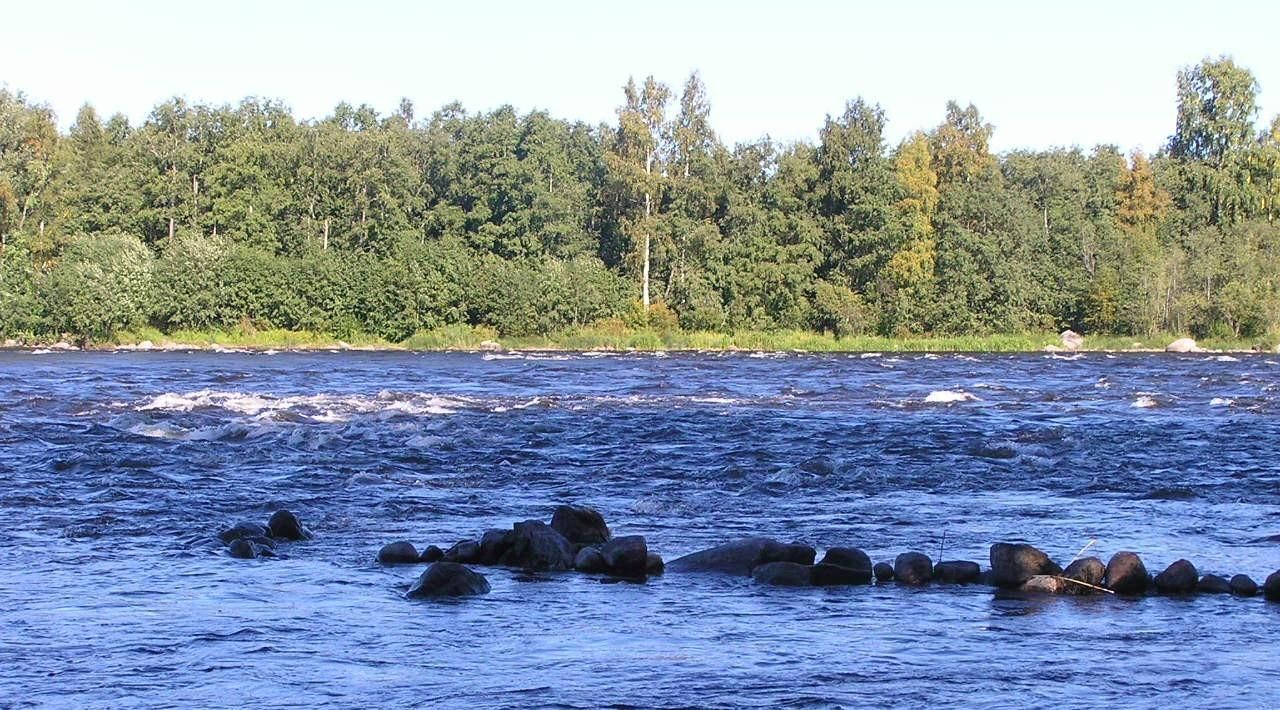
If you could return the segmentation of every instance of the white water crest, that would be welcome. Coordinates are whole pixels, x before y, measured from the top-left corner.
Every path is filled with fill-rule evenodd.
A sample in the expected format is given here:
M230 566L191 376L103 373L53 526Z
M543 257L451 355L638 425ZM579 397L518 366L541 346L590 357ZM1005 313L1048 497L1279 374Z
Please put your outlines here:
M294 414L316 422L331 423L346 421L353 416L373 414L386 415L444 415L456 413L460 409L474 406L475 402L461 397L448 397L422 393L397 393L382 391L375 395L351 394L347 395L325 394L290 396L281 397L263 393L205 390L184 393L163 393L134 406L116 403L140 412L188 412L198 409L219 409L255 418L269 418L276 414Z
M929 393L924 400L927 403L951 403L971 401L980 401L978 397L968 392L952 390L936 390Z
M1152 396L1145 394L1140 394L1131 405L1131 407L1138 408L1153 408L1158 406L1158 401Z
M1210 402L1210 406L1230 406L1234 404L1234 400L1227 398L1217 397L1213 397Z

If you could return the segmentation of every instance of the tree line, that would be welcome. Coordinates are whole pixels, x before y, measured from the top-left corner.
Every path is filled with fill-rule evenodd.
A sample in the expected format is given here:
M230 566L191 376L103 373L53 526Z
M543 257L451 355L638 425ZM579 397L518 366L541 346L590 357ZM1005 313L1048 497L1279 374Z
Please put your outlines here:
M714 133L707 90L695 72L677 93L652 77L626 83L615 124L589 125L507 107L475 114L454 103L421 118L407 99L391 115L343 103L323 120L300 121L278 100L247 99L234 106L198 105L176 98L158 105L140 126L84 106L65 135L48 107L0 88L0 334L100 338L137 325L174 329L286 328L334 334L370 333L396 342L415 332L456 324L490 326L507 335L543 334L614 318L636 326L722 331L792 329L893 336L1075 330L1097 333L1253 337L1280 331L1280 117L1259 132L1258 84L1252 73L1224 56L1179 71L1174 129L1166 145L1152 157L1111 146L991 153L992 127L973 105L948 104L940 124L889 146L884 109L860 97L823 123L815 140L783 144L766 138L728 146Z

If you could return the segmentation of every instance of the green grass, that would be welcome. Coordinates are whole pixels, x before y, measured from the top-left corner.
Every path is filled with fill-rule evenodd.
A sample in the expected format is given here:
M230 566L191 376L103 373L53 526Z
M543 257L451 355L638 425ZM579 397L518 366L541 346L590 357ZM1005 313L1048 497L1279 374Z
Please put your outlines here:
M396 344L374 336L356 335L340 339L327 334L303 331L239 329L230 331L202 331L180 330L167 334L150 327L121 332L104 345L136 344L148 340L158 347L167 345L214 346L259 349L313 349L342 347L425 350L477 350L488 340L512 350L621 351L664 351L731 350L812 352L1038 352L1061 343L1058 334L998 334L974 336L939 336L896 338L864 336L838 338L829 334L798 330L725 332L636 329L614 321L537 336L500 336L493 328L456 325L420 332ZM1178 335L1166 334L1154 336L1085 336L1084 351L1161 350ZM1197 342L1201 347L1213 350L1275 350L1276 336L1251 339L1208 338Z

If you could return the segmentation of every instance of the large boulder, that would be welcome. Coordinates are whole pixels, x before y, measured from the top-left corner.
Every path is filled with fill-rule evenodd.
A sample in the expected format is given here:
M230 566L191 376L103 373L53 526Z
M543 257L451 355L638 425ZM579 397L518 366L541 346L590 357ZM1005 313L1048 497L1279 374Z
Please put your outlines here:
M782 586L807 586L812 585L811 566L787 561L778 561L757 565L750 574L757 583Z
M601 514L592 508L562 505L557 507L553 513L550 526L567 540L576 550L584 546L601 544L610 539L611 534Z
M443 561L464 564L474 564L479 560L480 552L480 546L478 542L471 540L465 540L457 543L444 552L441 558Z
M436 545L430 545L422 551L419 558L419 562L432 563L442 560L444 556L444 551Z
M420 555L413 544L407 541L399 541L385 544L379 551L377 557L378 561L383 564L411 564L420 562Z
M1107 588L1118 594L1131 596L1140 595L1146 592L1149 582L1148 572L1139 556L1134 552L1122 551L1114 554L1106 566L1104 581Z
M1254 597L1258 592L1258 584L1247 575L1243 574L1236 574L1229 580L1229 584L1232 594L1242 597Z
M269 536L280 539L294 541L310 539L312 536L295 514L287 510L278 510L270 517L267 527Z
M1263 591L1264 597L1267 601L1280 602L1280 571L1276 571L1267 577L1263 585Z
M1194 339L1189 338L1179 338L1168 344L1165 349L1166 352L1179 353L1187 353L1200 352L1201 350Z
M452 597L481 595L490 592L490 585L485 577L458 563L441 561L434 563L420 575L405 596L412 598Z
M894 577L898 583L909 585L923 585L929 583L933 576L933 567L931 558L924 554L916 552L907 552L896 556L894 564Z
M476 560L477 564L488 565L495 565L502 557L514 542L514 531L495 529L484 532L479 541L479 549Z
M994 586L1006 588L1015 588L1022 585L1033 576L1044 575L1052 576L1062 574L1062 569L1042 551L1028 544L994 543L990 550L990 562Z
M866 571L870 577L873 567L870 557L860 549L848 547L833 547L826 551L821 562L823 564L836 565L848 568Z
M787 545L768 538L753 537L736 540L708 549L686 555L668 563L666 569L673 572L712 572L744 576L749 576L756 565L777 561L787 561L805 565L812 565L815 555L813 548L802 545Z
M259 538L268 536L268 532L265 526L253 522L243 521L237 523L231 527L223 530L219 533L219 538L222 543L228 545L236 540L244 538Z
M1180 559L1170 565L1154 578L1155 587L1161 594L1178 595L1190 594L1195 591L1198 583L1199 577L1198 571L1192 563L1184 559Z
M1232 589L1228 580L1224 577L1212 574L1202 576L1196 586L1196 591L1200 593L1215 594L1230 594Z
M1065 586L1065 592L1069 594L1085 595L1097 593L1101 587L1105 576L1106 568L1098 557L1088 557L1072 561L1061 575L1064 579L1073 581L1068 581Z
M547 571L567 570L572 568L574 563L574 549L565 537L545 523L534 519L514 524L511 544L498 562L504 566L517 567L528 570Z
M872 569L877 582L882 583L889 582L894 580L894 566L886 562L877 562Z
M1061 333L1061 337L1062 347L1069 351L1073 352L1079 350L1084 345L1084 337L1081 335L1069 329Z
M605 565L605 572L613 576L627 578L644 578L647 573L649 555L645 537L637 535L613 538L601 545L599 549Z
M969 584L977 582L981 573L980 565L972 561L943 561L936 564L933 569L933 577L935 581L948 584Z

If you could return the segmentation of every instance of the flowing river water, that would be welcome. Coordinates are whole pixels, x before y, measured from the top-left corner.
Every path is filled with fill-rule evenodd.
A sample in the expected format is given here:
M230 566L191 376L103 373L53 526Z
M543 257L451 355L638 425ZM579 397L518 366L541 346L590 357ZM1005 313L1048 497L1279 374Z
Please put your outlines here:
M768 588L743 578L671 573L636 585L574 573L539 574L483 567L493 589L488 596L434 604L402 597L422 567L377 565L377 548L396 539L442 546L529 518L548 520L555 504L580 503L601 510L615 534L641 534L666 560L740 536L761 534L817 547L858 546L880 562L908 550L984 563L993 541L1031 541L1065 564L1092 540L1088 555L1135 549L1155 572L1184 556L1205 573L1247 573L1259 582L1280 566L1280 359L1272 355L936 355L253 353L49 353L5 350L0 361L0 707L306 706L695 707L956 703L984 706L1215 704L1262 705L1280 696L1280 666L1274 651L1280 604L1224 596L1007 598L984 586ZM215 534L238 520L264 521L277 508L291 508L316 533L313 540L285 545L276 559L233 560Z

